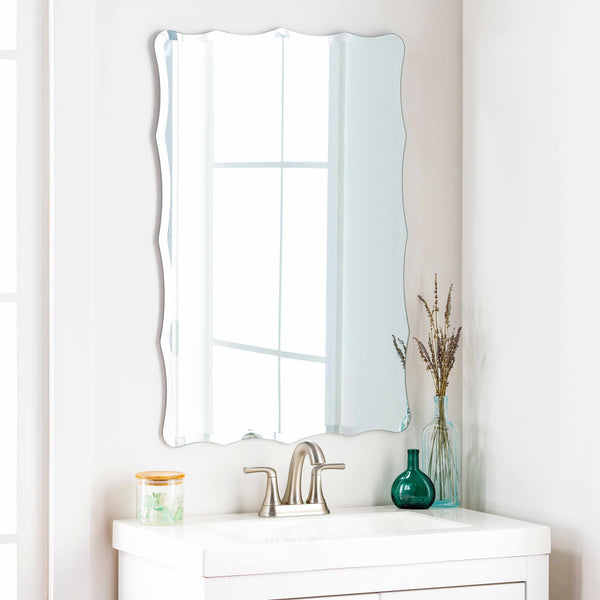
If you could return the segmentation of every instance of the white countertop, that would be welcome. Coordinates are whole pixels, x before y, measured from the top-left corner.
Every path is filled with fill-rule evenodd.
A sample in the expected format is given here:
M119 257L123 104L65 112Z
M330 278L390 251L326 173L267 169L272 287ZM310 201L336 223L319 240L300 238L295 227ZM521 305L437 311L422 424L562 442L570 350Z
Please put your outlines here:
M550 553L550 531L548 527L463 509L432 509L420 511L399 510L393 506L335 509L329 515L293 517L259 518L256 513L248 514L186 516L182 524L173 526L143 526L135 520L118 520L113 523L113 545L115 549L188 572L210 577L375 566L380 566L546 554Z

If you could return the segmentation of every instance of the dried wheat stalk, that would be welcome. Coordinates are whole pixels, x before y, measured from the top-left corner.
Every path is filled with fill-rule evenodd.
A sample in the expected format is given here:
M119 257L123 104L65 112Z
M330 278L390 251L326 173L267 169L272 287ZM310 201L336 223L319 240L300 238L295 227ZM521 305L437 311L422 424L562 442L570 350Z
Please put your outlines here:
M455 362L456 354L459 345L462 328L451 328L450 321L451 313L452 285L450 285L443 318L443 322L440 326L438 315L440 311L439 303L437 273L434 279L434 301L431 308L421 294L417 296L423 305L428 316L430 325L428 338L425 343L414 337L421 357L425 363L427 371L431 374L435 388L436 396L445 396L449 381L449 376Z
M395 348L397 353L401 360L403 366L406 370L407 344L401 339L392 334L393 342Z

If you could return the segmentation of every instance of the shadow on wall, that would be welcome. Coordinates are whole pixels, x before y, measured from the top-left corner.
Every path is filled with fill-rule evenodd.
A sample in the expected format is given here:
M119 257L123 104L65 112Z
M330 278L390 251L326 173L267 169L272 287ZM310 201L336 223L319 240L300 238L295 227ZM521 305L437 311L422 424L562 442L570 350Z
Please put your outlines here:
M579 600L582 596L581 573L581 554L558 550L554 550L550 556L550 600ZM555 531L553 528L553 538Z
M486 341L487 322L480 305L473 308L471 317L470 326L466 328L464 340L464 368L468 369L463 378L463 438L466 442L464 446L463 479L465 483L463 493L463 506L475 510L485 510L485 475L483 471L483 466L486 462L485 457L485 436L486 432L485 421L487 392L486 369L487 348Z
M491 413L489 388L492 383L487 375L489 369L487 363L490 351L488 343L488 325L490 321L481 307L489 304L478 300L466 313L465 322L468 318L470 324L464 339L465 371L463 386L464 470L464 507L485 512L490 509L486 481L485 465L490 463L487 448L488 423ZM583 597L594 597L596 582L592 583L592 590L585 590L585 583L582 579L582 560L583 544L573 529L561 528L552 526L552 542L553 550L550 556L550 569L549 596L550 600L579 600ZM526 518L521 514L511 514L513 518ZM568 546L569 550L561 549Z

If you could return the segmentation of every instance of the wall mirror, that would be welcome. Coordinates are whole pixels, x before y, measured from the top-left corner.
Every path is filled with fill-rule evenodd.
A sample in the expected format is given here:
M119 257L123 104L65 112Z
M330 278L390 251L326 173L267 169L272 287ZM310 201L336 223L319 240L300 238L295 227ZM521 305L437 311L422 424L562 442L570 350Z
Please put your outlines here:
M402 431L409 423L404 369L392 343L392 333L407 340L408 327L403 288L406 232L402 192L402 174L405 134L401 103L402 39L392 34L369 38L348 34L312 36L279 30L259 35L234 35L220 32L192 35L165 30L157 36L155 45L160 85L160 104L157 137L162 179L162 213L159 238L164 278L164 311L161 341L166 377L166 404L162 436L171 447L203 440L224 443L258 436L288 442L323 432L353 435L370 430Z

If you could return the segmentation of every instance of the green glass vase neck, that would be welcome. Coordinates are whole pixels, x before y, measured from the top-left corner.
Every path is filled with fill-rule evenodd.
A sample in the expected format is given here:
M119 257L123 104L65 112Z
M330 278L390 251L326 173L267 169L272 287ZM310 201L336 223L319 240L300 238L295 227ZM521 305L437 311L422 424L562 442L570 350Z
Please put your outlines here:
M415 449L409 449L407 459L407 469L419 469L419 450Z

